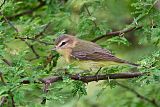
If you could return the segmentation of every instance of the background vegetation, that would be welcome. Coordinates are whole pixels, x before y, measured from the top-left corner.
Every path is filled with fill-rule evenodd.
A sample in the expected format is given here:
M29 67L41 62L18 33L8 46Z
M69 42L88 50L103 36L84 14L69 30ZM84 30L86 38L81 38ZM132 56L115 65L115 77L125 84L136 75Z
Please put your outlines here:
M160 53L159 49L160 45L160 4L159 0L1 0L0 3L0 79L0 106L9 107L39 107L43 106L50 107L56 106L61 107L147 107L160 107L160 68ZM112 53L124 59L140 64L142 66L135 68L124 65L118 65L105 67L99 73L104 76L102 81L93 82L91 82L96 80L94 72L93 74L83 75L84 78L78 81L77 75L69 75L72 74L76 74L75 72L80 70L74 68L72 65L63 65L58 54L54 51L51 51L54 45L53 40L63 33L71 34L83 39L95 42L103 47L112 51ZM69 74L65 74L63 70L59 70L64 66ZM88 81L88 75L92 76L92 81ZM124 79L116 79L121 77L121 74ZM130 75L132 79L127 79Z

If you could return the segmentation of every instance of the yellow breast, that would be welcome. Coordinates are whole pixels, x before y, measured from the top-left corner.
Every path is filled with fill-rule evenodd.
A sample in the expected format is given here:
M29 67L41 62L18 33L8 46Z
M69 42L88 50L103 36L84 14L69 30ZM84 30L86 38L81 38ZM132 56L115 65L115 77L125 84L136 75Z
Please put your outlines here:
M65 49L61 50L63 49L58 49L57 52L61 54L65 59L66 62L69 63L70 63L71 50L72 49Z

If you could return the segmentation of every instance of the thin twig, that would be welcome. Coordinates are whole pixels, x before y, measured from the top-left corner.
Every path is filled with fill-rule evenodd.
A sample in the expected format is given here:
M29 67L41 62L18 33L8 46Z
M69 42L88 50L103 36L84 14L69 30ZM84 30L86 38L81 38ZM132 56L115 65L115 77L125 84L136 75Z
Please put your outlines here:
M39 59L40 57L40 55L38 54L33 46L34 45L29 44L28 42L23 39L19 39L23 41L24 41L26 45L30 48L35 56L35 59Z
M3 0L2 4L0 6L0 10L4 4L5 4L6 0Z
M36 34L34 38L36 39L43 35L43 34L49 26L50 25L50 21L49 23L47 23L43 30L39 33L37 35Z
M44 69L48 64L50 64L53 59L55 56L56 55L50 54L46 57L44 65Z
M10 98L11 96L11 101L12 107L17 107L15 105L14 96L12 92L9 92Z
M116 31L107 33L104 35L98 37L92 40L92 42L95 42L101 39L106 37L115 35L119 35L130 32L134 30L137 30L142 28L142 26L137 26L139 27L133 27L123 30Z
M1 11L0 10L0 15L2 15L4 19L4 21L10 25L17 33L18 31L18 29L5 17Z
M16 32L19 37L15 37L19 39L20 39L20 40L25 42L25 43L32 51L35 56L36 57L29 60L31 61L37 59L41 58L40 57L40 56L36 51L33 46L34 45L29 44L26 40L28 39L36 41L40 43L42 43L46 45L53 45L53 43L49 43L42 41L40 41L35 38L23 38L19 36L19 32L17 28L4 16L2 12L0 14L3 15L5 22L9 24ZM44 34L42 33L46 30L50 23L48 23L42 32L39 32L41 33L37 35L37 39L41 34Z
M37 59L40 57L38 53L36 51L33 45L28 44L28 45L32 51L35 55Z
M0 107L4 107L3 106L7 99L4 95L0 100Z
M41 32L36 35L35 36L34 38L26 37L15 37L15 39L29 40L35 41L45 45L55 45L53 43L49 43L44 41L41 41L36 38L38 38L43 35L43 34L46 30L50 24L50 21L44 28Z
M92 16L87 6L84 4L84 6L89 16ZM95 20L92 20L93 23L96 28L97 28L97 24L96 24Z
M135 94L137 97L150 103L151 103L153 106L158 107L160 106L156 103L155 99L150 99L142 95L135 90L125 85L118 82L117 81L117 85L121 86L122 87Z
M50 83L44 83L44 89L43 90L45 94L47 94L49 90L49 87ZM41 104L45 104L47 99L45 98L47 97L43 97Z
M40 2L38 6L33 8L20 13L16 14L12 16L7 16L6 18L10 20L11 20L18 17L29 14L33 14L32 13L45 5L45 1L39 0Z
M7 97L3 96L0 101L0 107L2 107L7 99ZM6 85L5 81L4 80L2 72L0 72L0 78L4 86L5 85Z
M2 57L1 60L7 64L8 66L12 66L12 63L8 60Z
M15 39L17 39L30 40L35 41L42 44L47 45L55 45L52 43L50 43L43 41L38 40L34 38L26 37L15 37Z
M39 55L38 54L35 50L32 44L31 46L28 42L21 38L19 38L20 40L25 42L25 43L32 51L35 55L37 59L41 56ZM1 15L3 15L5 22L9 24L16 32L19 37L19 31L8 19L4 16L2 12L0 12Z
M0 78L4 86L6 84L3 77L2 72L0 72Z

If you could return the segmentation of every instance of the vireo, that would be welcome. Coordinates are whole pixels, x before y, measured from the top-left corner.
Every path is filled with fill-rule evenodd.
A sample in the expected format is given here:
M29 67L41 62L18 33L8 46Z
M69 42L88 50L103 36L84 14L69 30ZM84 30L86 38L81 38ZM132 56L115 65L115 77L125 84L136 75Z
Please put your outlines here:
M66 34L64 34L60 36L55 40L55 48L52 50L55 50L64 57L64 58L68 63L72 63L76 61L78 62L77 65L85 67L89 65L88 64L93 66L94 67L101 67L105 66L105 63L108 62L112 62L128 64L134 66L138 66L138 64L133 63L126 60L121 59L115 56L108 50L104 49L95 43L88 41L79 39L74 36Z

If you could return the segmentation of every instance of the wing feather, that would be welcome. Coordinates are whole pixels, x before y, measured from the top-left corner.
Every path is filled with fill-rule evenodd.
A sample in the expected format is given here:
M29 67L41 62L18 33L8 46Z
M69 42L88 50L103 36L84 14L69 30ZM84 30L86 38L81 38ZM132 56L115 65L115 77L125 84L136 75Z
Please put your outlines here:
M81 40L78 41L82 43L78 43L77 41L77 45L76 43L75 48L73 48L71 53L72 57L77 58L75 59L86 60L101 61L111 61L120 63L124 63L129 64L135 66L140 66L137 64L135 64L131 62L118 58L115 56L109 51L100 47L100 46L94 43L90 42L86 41L88 42Z
M82 43L77 43L75 47L75 48L72 49L72 56L75 58L82 60L93 60L97 61L102 60L100 61L105 60L106 60L110 61L115 59L116 58L115 56L111 54L111 52L107 50L102 48L98 45L94 43L86 41L81 40L80 42Z

